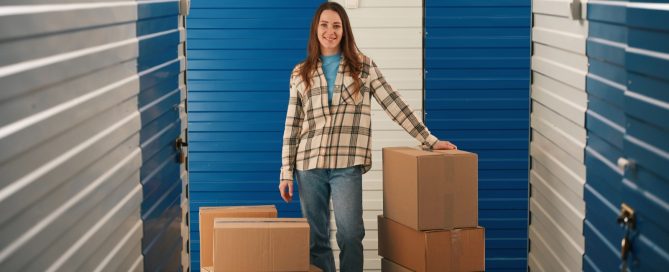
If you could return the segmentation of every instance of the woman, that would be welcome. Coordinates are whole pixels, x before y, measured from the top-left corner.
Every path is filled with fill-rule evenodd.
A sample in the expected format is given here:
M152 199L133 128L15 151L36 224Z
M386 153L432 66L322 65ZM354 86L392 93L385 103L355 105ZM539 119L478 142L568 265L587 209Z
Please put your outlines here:
M330 246L329 201L331 196L337 229L336 238L340 251L340 271L363 271L363 253L362 240L364 236L362 213L362 174L371 169L371 102L372 96L390 116L397 123L421 143L434 149L456 149L456 146L447 141L439 141L414 114L401 97L385 80L375 63L368 57L359 52L354 39L347 14L342 6L333 2L325 2L318 8L312 21L306 60L295 67L290 78L290 95L283 139L281 177L279 188L282 198L287 202L292 200L294 170L298 183L302 211L310 225L310 248L311 262L325 271L336 271L333 254Z

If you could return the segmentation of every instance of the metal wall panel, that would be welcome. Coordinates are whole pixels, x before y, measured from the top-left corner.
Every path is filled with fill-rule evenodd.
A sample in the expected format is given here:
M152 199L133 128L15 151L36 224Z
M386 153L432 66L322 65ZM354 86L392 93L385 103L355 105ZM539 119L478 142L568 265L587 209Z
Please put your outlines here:
M621 270L620 244L626 232L616 221L621 209L621 204L626 203L635 210L635 227L629 234L632 250L627 264L630 270L647 271L663 271L669 264L669 223L666 219L669 215L669 160L667 140L669 136L669 98L666 91L669 86L669 76L666 71L669 66L669 5L663 1L644 2L632 1L590 1L588 6L589 36L587 42L587 51L590 63L587 81L588 104L587 119L588 139L585 157L588 170L585 188L586 213L584 230L585 242L584 271L604 271ZM625 168L625 159L630 162Z
M299 198L288 204L284 203L278 192L282 137L288 96L288 81L293 67L305 57L307 38L313 12L322 1L274 1L270 0L254 1L235 1L193 0L188 18L188 37L187 50L188 57L189 163L190 177L189 182L191 271L200 271L199 240L199 206L275 204L281 217L300 217Z
M145 271L173 271L181 269L182 239L180 230L182 218L181 204L182 178L185 174L185 167L177 162L178 155L174 146L175 140L184 134L186 122L184 102L186 97L185 64L183 45L185 38L185 30L180 23L178 1L148 1L139 3L139 14L149 18L140 17L138 24L138 33L140 37L157 35L144 43L140 43L140 56L138 60L138 73L146 78L140 97L139 109L145 112L142 116L143 127L141 141L143 162L141 180L144 198L141 213L144 224L144 234L142 240L142 247Z
M583 198L585 178L584 152L586 143L585 114L587 103L585 88L587 68L587 58L585 54L585 46L589 22L571 14L570 1L536 0L533 3L533 19L532 38L533 42L532 67L533 74L531 127L532 131L530 180L531 186L530 208L531 218L529 229L530 249L528 259L530 269L536 271L577 271L582 269L582 258L584 250L583 221L585 214L585 204Z
M528 204L528 172L530 59L530 0L491 1L487 0L427 0L425 4L425 109L427 126L441 139L451 140L462 149L479 153L479 224L486 228L486 269L492 271L517 271L527 269Z
M418 115L422 117L423 94L422 89L422 38L423 2L418 0L384 1L368 1L359 2L359 7L347 9L357 43L361 51L372 58L378 65L390 84L400 91L405 100ZM378 232L377 215L383 213L382 171L382 148L389 146L416 146L420 144L415 140L390 118L377 103L372 102L372 122L374 131L372 141L372 150L373 168L363 176L363 214L366 232L363 244L365 251L365 271L380 271L381 267L378 251ZM333 230L332 237L333 248L337 248ZM346 7L346 1L335 1ZM336 249L334 256L338 256L340 250ZM335 258L338 265L338 258Z
M178 77L183 68L177 52L180 34L177 28L178 6L177 1L94 1L65 1L45 5L45 1L9 1L0 7L0 94L0 144L3 151L0 156L0 227L2 231L0 246L0 268L9 271L179 270L179 262L166 262L156 259L180 249L180 234L170 230L174 223L179 224L178 207L180 188L182 170L174 160L173 141L179 135L182 127L178 105L182 99L183 80ZM29 6L11 6L17 4L34 4ZM177 205L170 205L176 199Z

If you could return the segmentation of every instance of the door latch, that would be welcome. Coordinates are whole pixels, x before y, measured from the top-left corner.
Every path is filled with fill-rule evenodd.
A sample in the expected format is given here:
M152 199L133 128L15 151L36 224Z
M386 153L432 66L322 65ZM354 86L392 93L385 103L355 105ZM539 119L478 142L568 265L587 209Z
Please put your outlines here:
M175 147L178 153L178 161L181 165L182 164L186 161L186 154L183 148L188 146L187 142L185 141L180 137L176 139L175 143Z
M636 221L634 210L629 206L625 203L622 203L620 213L617 219L617 223L624 229L625 233L623 238L621 242L621 250L620 254L621 262L621 271L624 272L628 271L628 261L631 249L632 238L631 234L635 227Z

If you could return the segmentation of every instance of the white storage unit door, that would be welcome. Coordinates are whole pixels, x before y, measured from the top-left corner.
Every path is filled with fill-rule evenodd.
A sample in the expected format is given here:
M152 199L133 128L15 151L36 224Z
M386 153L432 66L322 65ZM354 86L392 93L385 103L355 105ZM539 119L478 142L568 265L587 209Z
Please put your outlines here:
M533 271L582 271L582 258L584 251L583 222L585 211L583 196L585 179L584 150L586 141L585 116L587 105L587 96L585 90L585 80L588 69L585 47L588 29L588 21L577 17L585 18L585 10L575 16L571 13L569 0L533 0L533 17L532 40L533 44L532 67L532 80L531 147L531 163L530 180L531 186L530 209L531 216L529 230L530 247L528 259L529 268ZM584 10L586 3L581 3Z
M403 97L422 120L423 75L422 70L422 37L423 3L418 0L399 0L395 1L375 0L359 1L358 8L346 8L346 0L336 0L345 7L350 18L357 44L363 53L371 57L379 67L390 84L400 92ZM382 148L388 146L415 146L419 144L387 115L375 101L372 101L372 116L373 136L372 140L373 156L373 167L363 178L363 213L366 235L363 242L365 259L364 267L365 271L380 271L381 267L378 246L377 215L382 213ZM333 230L332 237L333 249L337 248ZM339 251L335 250L335 259L338 264ZM335 225L332 220L333 229Z
M175 139L182 136L186 125L183 103L185 96L183 45L185 34L179 26L179 4L178 0L152 1L4 0L0 7L0 146L0 271L179 271L182 246L180 200L185 167L176 161Z

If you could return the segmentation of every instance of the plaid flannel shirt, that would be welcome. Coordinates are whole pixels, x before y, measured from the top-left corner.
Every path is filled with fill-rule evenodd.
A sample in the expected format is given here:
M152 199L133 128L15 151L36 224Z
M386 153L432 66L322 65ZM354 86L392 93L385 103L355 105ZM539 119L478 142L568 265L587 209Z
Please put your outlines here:
M282 155L281 180L293 181L293 170L306 170L318 168L343 168L359 165L363 165L363 173L368 172L372 165L371 132L371 97L373 97L391 118L412 136L424 145L431 147L438 141L404 101L398 92L388 84L375 63L369 57L361 56L363 61L361 75L362 85L358 94L352 95L354 82L345 66L345 59L341 59L335 82L332 104L328 106L327 82L322 69L322 64L319 60L317 69L312 77L312 83L309 91L305 91L305 86L298 72L300 63L294 68L290 81L290 93L283 138Z

